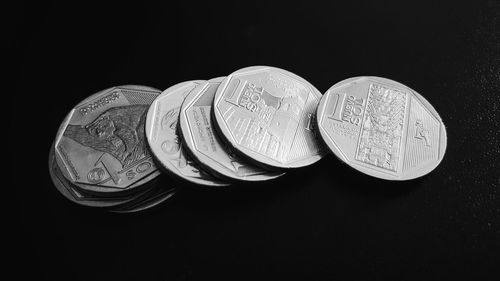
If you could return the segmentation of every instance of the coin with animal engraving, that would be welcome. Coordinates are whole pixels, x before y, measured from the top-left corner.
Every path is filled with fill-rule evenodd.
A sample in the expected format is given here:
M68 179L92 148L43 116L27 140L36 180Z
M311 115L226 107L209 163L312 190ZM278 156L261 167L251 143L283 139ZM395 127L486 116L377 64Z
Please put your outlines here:
M74 185L79 187L83 190L101 195L119 193L126 193L141 186L137 183L153 179L160 174L155 165L147 145L145 130L146 115L150 105L161 91L150 87L130 85L114 87L98 92L80 103L70 112L61 126L56 138L54 147L56 160L63 175Z
M318 139L315 127L315 112L322 94L312 85L302 78L288 71L274 67L260 66L254 66L238 70L226 77L218 88L213 103L215 120L218 130L222 138L238 152L252 159L255 163L274 168L291 168L300 167L312 164L321 159L324 154L322 144Z
M197 86L206 81L198 80L180 83L175 85L162 92L151 105L147 114L146 123L146 136L152 153L165 170L183 179L196 184L212 186L225 186L229 184L216 178L203 170L197 162L192 160L186 149L182 143L182 139L178 135L178 124L180 108L186 96Z
M224 77L219 77L200 84L193 89L187 96L182 104L179 118L181 133L184 143L194 158L196 160L207 169L217 175L235 180L254 181L259 181L273 179L285 173L277 172L267 170L251 164L238 157L219 137L214 131L211 110L215 94Z
M376 77L355 77L341 81L330 88L323 97L317 110L317 125L323 139L332 152L340 159L352 167L366 174L376 177L389 180L407 180L420 177L432 171L442 160L446 149L447 139L445 127L440 117L432 105L417 92L398 82L384 78Z

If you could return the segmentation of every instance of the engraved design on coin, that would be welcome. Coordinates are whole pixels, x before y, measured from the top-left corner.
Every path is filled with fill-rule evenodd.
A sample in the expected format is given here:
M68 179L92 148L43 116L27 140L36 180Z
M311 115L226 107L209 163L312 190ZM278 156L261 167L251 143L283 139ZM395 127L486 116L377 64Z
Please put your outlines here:
M56 157L60 158L61 169L66 177L76 185L83 184L82 188L94 192L113 192L135 187L137 181L154 175L157 170L152 161L145 139L145 124L147 112L150 104L161 91L149 87L137 86L132 85L115 87L101 91L81 102L68 116L56 138L55 149ZM85 175L79 178L79 174Z
M162 132L164 136L166 135L170 136L166 140L162 142L162 150L168 155L175 159L183 158L180 152L182 148L180 143L179 138L176 132L177 126L180 107L177 107L170 110L162 117L161 126ZM185 159L178 162L185 162Z
M79 111L82 115L86 115L90 113L98 108L107 104L114 101L120 97L120 95L116 92L112 92L112 93L102 98L101 98L94 102L86 106L79 109Z
M356 159L369 164L393 171L397 170L398 161L400 156L400 149L406 101L406 94L395 89L389 89L377 84L371 84L368 97L367 106L364 117L360 139L357 149Z
M331 87L324 95L317 110L317 125L322 138L333 153L350 166L369 175L390 180L406 180L422 176L433 170L440 162L444 155L446 147L446 129L435 109L421 95L400 83L388 79L377 77L355 77L340 82Z
M217 174L233 179L254 181L270 179L282 175L283 173L271 172L245 162L240 158L230 149L226 145L213 130L211 111L214 96L223 78L223 77L209 80L195 88L186 98L182 106L181 113L181 130L187 146L193 155L203 166Z
M276 167L294 167L312 163L320 159L322 155L321 146L316 140L314 127L310 124L321 95L314 87L299 77L286 71L269 67L250 67L235 72L226 78L218 89L214 103L215 107L214 112L218 126L223 136L240 152L265 165Z
M195 80L179 83L167 89L154 101L149 110L147 115L146 124L147 139L151 150L153 154L166 170L177 176L194 183L210 186L224 186L229 184L227 184L211 176L201 169L198 164L192 161L185 148L182 139L178 134L178 127L180 108L186 96L195 87L204 81Z
M64 176L59 168L60 166L55 156L55 148L52 144L49 155L49 170L51 178L55 186L63 196L75 203L92 207L114 207L134 200L143 193L140 190L138 193L127 196L97 196L81 192L81 185L79 186L74 185ZM99 177L101 172L97 169L90 175ZM140 180L146 182L147 178Z
M90 183L96 184L102 181L105 175L105 173L103 169L101 168L95 168L91 170L90 170L87 176Z
M414 137L416 138L424 141L426 146L430 147L429 136L429 131L424 128L423 125L423 121L419 119L417 119L415 123L415 135Z
M80 144L111 155L121 163L124 168L149 155L148 151L145 147L144 127L146 112L149 106L143 105L130 105L132 106L117 107L109 109L100 115L93 121L86 125L68 125L63 135L72 139Z
M203 178L200 171L192 161L188 157L185 152L181 142L180 138L177 133L177 127L179 116L180 111L180 107L177 107L170 110L163 116L161 124L162 132L163 137L168 137L161 145L162 150L167 156L179 169L183 169L189 166L191 175L189 176L201 179Z
M238 106L245 108L250 112L256 114L257 116L238 114L234 108L231 108L224 117L228 126L232 129L233 135L237 143L260 154L271 158L282 163L286 161L291 149L291 144L295 135L292 133L297 130L300 118L300 113L304 110L305 101L302 97L297 95L288 97L277 97L264 90L262 86L260 87L248 81L244 81L243 91L238 101ZM231 100L226 99L226 101L231 102Z

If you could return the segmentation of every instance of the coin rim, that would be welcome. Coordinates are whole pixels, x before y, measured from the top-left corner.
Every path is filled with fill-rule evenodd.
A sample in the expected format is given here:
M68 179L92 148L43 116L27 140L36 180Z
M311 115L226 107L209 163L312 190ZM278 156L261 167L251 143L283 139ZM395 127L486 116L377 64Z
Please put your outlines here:
M181 108L179 121L183 142L193 159L199 162L200 165L212 173L217 177L221 177L230 181L261 181L273 179L282 176L285 172L277 172L266 169L262 169L268 173L241 177L235 174L234 172L218 162L196 150L193 137L192 136L188 120L187 113L194 103L204 91L205 88L211 83L221 83L225 77L218 77L209 80L199 85L186 96ZM213 102L208 117L210 121L213 134L217 134L217 135L222 143L227 145L217 132L214 125L214 120L212 120ZM223 145L221 152L228 154ZM240 157L241 162L246 162L245 159ZM247 162L248 165L254 166L252 162ZM221 169L216 169L214 166L221 167ZM262 167L256 166L256 167L260 168Z
M173 85L162 92L152 103L148 111L146 119L146 137L150 151L151 151L156 161L161 165L158 167L165 171L169 174L174 176L179 179L185 180L191 183L208 186L227 186L231 184L222 181L212 176L199 165L197 161L194 161L193 166L201 171L200 178L197 178L185 175L168 160L164 160L161 156L161 144L156 144L152 139L152 131L154 127L154 120L156 120L157 114L157 104L164 99L185 92L184 89L188 92L187 97L191 91L206 80L190 80ZM182 102L179 106L179 113L176 130L179 135L180 117ZM186 154L189 154L184 145L182 136L179 136L180 137L182 145Z
M235 71L229 75L223 80L216 93L213 104L212 109L220 136L240 154L244 155L248 158L252 159L254 163L266 169L274 170L288 168L298 168L314 164L315 163L324 157L325 153L321 142L316 134L315 138L320 148L316 154L312 155L308 155L295 160L282 163L263 155L259 154L252 150L235 143L232 139L232 135L225 122L217 105L219 105L222 100L223 94L229 82L233 77L235 75L242 75L246 72L253 72L255 73L270 70L275 71L280 74L288 77L301 83L315 95L318 100L321 100L322 94L309 82L303 78L289 71L280 68L268 66L250 66ZM315 114L316 109L311 112L311 114Z

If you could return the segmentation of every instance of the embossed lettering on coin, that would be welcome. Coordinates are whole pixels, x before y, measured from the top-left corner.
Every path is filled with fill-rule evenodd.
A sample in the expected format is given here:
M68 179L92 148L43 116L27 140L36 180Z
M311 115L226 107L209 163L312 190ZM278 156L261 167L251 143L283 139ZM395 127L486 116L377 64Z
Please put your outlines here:
M197 160L213 172L229 178L240 180L255 181L270 179L284 174L280 172L271 172L247 163L233 153L219 137L214 131L213 126L211 112L213 99L218 88L224 77L212 79L199 85L187 96L182 106L180 119L181 123L181 131L186 144ZM259 99L248 94L248 104ZM252 105L248 105L252 108Z
M338 157L353 167L370 175L386 179L401 180L419 177L429 172L437 166L443 157L446 146L446 133L445 128L439 116L432 106L419 94L407 87L399 83L388 79L376 77L356 77L339 82L328 90L321 101L317 111L319 131L328 146Z
M197 163L193 162L190 157L186 152L181 139L178 135L178 124L180 109L185 97L189 94L191 90L204 81L187 81L173 86L164 91L154 102L151 106L148 113L146 123L147 138L150 148L157 159L167 170L184 179L194 183L210 186L223 186L227 184L211 176L202 170Z
M223 81L217 92L214 102L214 114L222 136L238 151L264 165L281 168L286 167L299 167L313 163L321 158L323 154L321 146L317 140L314 127L311 122L321 95L310 83L292 73L281 69L270 67L250 67L234 72Z
M112 192L126 189L139 180L150 175L156 171L146 144L145 129L146 115L150 104L161 91L152 88L140 86L120 86L101 91L82 102L71 112L56 139L56 156L60 158L65 176L75 184L84 184L85 189L89 188L97 192Z

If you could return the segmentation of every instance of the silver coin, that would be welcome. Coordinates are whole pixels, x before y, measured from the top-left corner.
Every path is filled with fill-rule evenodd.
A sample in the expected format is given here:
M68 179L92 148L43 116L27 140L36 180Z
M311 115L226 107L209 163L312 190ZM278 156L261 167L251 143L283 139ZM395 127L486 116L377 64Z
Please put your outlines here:
M186 146L197 161L207 169L218 175L232 179L250 181L260 181L275 178L283 174L283 172L277 172L269 171L247 163L230 151L227 150L227 146L221 141L218 135L214 132L211 113L213 99L218 88L224 77L220 77L205 82L199 85L190 92L182 104L180 118L180 127L184 142Z
M160 93L158 89L142 86L128 85L109 88L99 92L81 102L70 112L61 126L55 141L55 155L60 169L63 174L72 184L90 192L101 194L123 193L138 187L137 182L152 179L160 174L152 160L152 156L147 148L146 139L144 131L147 111L151 103Z
M260 163L269 167L282 168L290 168L306 166L316 162L325 154L321 143L318 139L314 125L315 110L321 98L321 93L312 85L302 78L288 71L273 67L257 66L240 69L226 77L218 89L214 101L214 114L217 125L224 140L231 144L237 151Z
M383 179L394 180L407 180L422 176L433 170L441 161L445 153L447 140L445 127L440 117L431 104L415 91L400 83L388 79L377 77L354 77L340 82L331 87L324 95L317 110L317 119L319 131L325 142L337 157L352 167L366 174Z
M180 108L185 98L193 88L206 81L196 80L177 84L167 89L161 93L151 105L146 117L146 135L150 149L157 160L165 169L173 174L193 183L211 186L226 186L228 183L223 182L207 173L194 161L186 151L178 134L178 124Z

